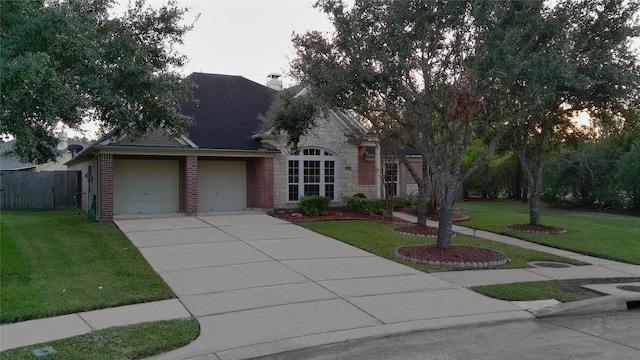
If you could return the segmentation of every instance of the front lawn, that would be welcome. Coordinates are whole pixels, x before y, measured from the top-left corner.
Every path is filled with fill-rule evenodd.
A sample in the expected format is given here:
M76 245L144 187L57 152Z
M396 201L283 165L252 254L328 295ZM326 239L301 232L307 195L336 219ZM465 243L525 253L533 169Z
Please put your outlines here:
M2 211L0 222L0 242L1 308L0 323L8 323L117 306L173 298L174 294L158 274L156 274L137 249L114 224L92 222L75 210L31 212Z
M567 234L553 234L549 235L524 233L504 230L506 226L518 223L529 223L528 204L515 201L505 200L485 201L473 200L456 203L457 207L461 208L460 212L470 217L470 220L459 224L461 225L508 235L537 243L597 257L635 264L640 264L640 217L596 212L559 210L560 209L543 208L541 214L541 224L546 225L563 227L567 230Z
M418 265L397 258L393 255L397 247L408 245L431 244L436 242L435 238L404 235L391 232L392 228L403 226L398 224L386 224L367 221L342 220L338 221L325 221L297 223L299 225L308 229L339 240L380 256L405 264L426 272L449 271L453 268ZM501 251L507 255L512 261L507 264L498 267L502 269L529 267L528 262L537 261L547 261L562 262L577 265L584 264L581 262L549 254L526 249L510 245L458 234L459 235L452 239L452 244L479 246Z

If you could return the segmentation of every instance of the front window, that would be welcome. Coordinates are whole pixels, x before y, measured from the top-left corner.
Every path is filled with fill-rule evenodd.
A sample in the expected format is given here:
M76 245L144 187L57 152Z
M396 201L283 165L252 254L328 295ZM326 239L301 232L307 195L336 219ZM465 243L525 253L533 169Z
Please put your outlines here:
M398 194L398 163L385 163L385 194L388 195L394 195L394 196Z
M322 149L309 148L288 157L288 201L298 201L302 196L309 195L317 195L329 197L335 200L335 166L334 155Z

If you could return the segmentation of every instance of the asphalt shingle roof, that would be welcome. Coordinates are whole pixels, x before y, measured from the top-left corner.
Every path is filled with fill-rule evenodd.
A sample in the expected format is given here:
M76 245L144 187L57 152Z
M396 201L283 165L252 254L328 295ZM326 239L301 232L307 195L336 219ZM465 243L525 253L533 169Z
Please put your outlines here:
M238 76L198 73L193 73L189 77L197 86L194 92L194 97L199 100L199 104L185 104L182 108L183 113L194 117L194 125L188 129L188 137L201 148L210 149L222 149L255 151L266 148L257 140L253 140L251 136L265 129L267 125L257 118L258 114L266 114L272 100L273 90L242 77Z

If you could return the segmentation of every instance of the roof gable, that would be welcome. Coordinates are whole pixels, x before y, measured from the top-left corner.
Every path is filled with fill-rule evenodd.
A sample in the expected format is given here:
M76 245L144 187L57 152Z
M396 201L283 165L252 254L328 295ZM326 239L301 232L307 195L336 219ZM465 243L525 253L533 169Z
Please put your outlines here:
M260 141L253 139L251 136L265 129L265 124L256 116L266 113L271 103L273 90L239 76L219 75L215 74L193 73L189 77L197 87L194 91L194 97L199 100L198 104L183 104L182 112L193 117L195 124L188 129L188 136L198 147L208 149L253 150L254 151L264 149Z

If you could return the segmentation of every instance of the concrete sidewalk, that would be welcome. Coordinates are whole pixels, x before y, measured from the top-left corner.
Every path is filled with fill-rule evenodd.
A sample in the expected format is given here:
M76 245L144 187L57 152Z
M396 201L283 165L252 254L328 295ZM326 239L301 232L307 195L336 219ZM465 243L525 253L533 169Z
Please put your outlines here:
M2 351L86 334L94 331L116 326L124 326L147 322L186 318L191 316L178 299L160 301L109 308L36 320L32 320L0 326L0 347Z
M640 277L640 267L565 252L490 233L474 232L477 236L577 258L593 265L560 269L537 268L508 270L476 270L426 274L264 214L218 214L209 216L115 220L116 223L175 292L180 300L134 305L137 319L127 315L132 308L126 307L101 310L92 314L78 314L1 326L2 350L82 334L104 327L147 321L195 316L201 325L201 334L194 342L180 349L154 357L156 359L244 359L322 344L409 331L478 323L532 318L531 304L512 303L488 298L465 288L481 284L547 280L580 277ZM455 226L458 232L473 231Z

